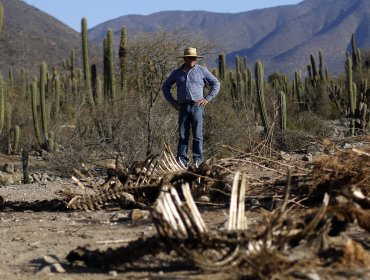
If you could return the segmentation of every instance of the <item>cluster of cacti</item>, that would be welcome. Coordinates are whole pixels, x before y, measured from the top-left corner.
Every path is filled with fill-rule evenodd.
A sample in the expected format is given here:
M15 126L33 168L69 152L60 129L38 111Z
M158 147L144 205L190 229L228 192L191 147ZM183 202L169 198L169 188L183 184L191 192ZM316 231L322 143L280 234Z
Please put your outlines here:
M32 104L33 127L39 147L51 151L55 149L54 133L49 128L55 129L65 118L75 126L78 112L81 119L86 112L92 113L87 117L95 117L105 105L111 106L109 111L115 121L118 115L114 105L121 101L116 94L125 92L128 97L131 91L143 92L150 87L161 88L152 82L150 73L158 70L156 64L149 59L145 62L138 56L130 60L126 28L122 27L118 56L114 56L113 32L109 28L103 43L103 71L99 74L100 68L89 62L89 50L86 18L81 21L82 55L82 67L77 66L80 60L72 49L69 58L63 62L64 72L58 73L56 68L48 74L46 63L40 65L40 79L34 78L30 87L28 80L28 73L22 68L19 79L15 70L9 69L5 91L4 84L0 76L0 132L5 131L8 142L8 150L14 152L19 151L20 143L19 137L21 127L23 138L25 124L16 125L11 123L12 113L16 123L20 119L13 113L18 111L20 106L14 106L17 96ZM251 121L262 124L266 133L275 126L270 121L269 116L277 115L276 122L282 133L300 119L293 119L291 109L302 116L308 112L316 113L314 105L327 102L336 106L335 110L349 117L352 136L369 128L369 99L366 76L361 72L362 58L353 35L352 40L352 56L348 54L346 62L346 78L342 80L329 77L328 70L324 67L323 52L319 52L318 64L313 54L309 56L308 74L305 79L300 71L295 72L292 81L287 74L276 72L264 79L264 67L261 61L256 61L253 78L252 70L247 65L246 57L235 56L235 67L227 68L225 53L219 54L218 67L211 70L222 82L222 90L237 114L253 114ZM98 132L105 140L115 134L116 126L109 122L93 121L99 125ZM115 66L119 66L120 72L115 73ZM153 147L148 142L147 152ZM277 112L270 112L274 107ZM323 98L328 97L329 101Z
M353 136L358 128L364 132L367 127L369 122L368 119L368 110L366 101L367 85L367 80L363 80L360 88L357 87L356 83L353 82L353 68L352 59L348 56L346 60L346 73L347 81L348 103L348 113L350 120L350 132Z
M34 131L40 147L48 151L54 151L54 133L48 129L49 114L48 114L46 106L46 95L48 79L47 66L45 62L43 62L40 67L40 75L39 88L38 86L38 82L36 77L34 77L33 82L31 88L32 99L31 100ZM59 79L57 76L55 80L55 85L56 103L54 107L54 116L57 116L59 112L59 100L58 93L60 85L58 81ZM38 110L38 104L40 105L41 125L42 132L40 130L39 123ZM60 97L60 91L59 94Z

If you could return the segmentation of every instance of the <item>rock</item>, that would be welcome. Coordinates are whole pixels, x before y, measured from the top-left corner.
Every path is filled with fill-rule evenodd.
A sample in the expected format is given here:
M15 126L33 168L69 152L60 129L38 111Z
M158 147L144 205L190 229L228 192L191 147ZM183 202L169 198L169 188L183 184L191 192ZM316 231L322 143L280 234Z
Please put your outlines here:
M111 219L112 220L116 221L123 220L127 220L129 218L129 214L127 212L125 213L118 213L112 216Z
M3 168L3 171L9 174L14 174L15 170L15 168L13 164L10 164L6 163Z
M247 198L247 202L248 208L249 210L253 210L258 208L262 206L261 205L259 201L259 200L253 198L249 198L248 200Z
M198 199L199 202L203 202L208 203L206 202L211 202L211 198L207 195L202 195L204 196L200 196Z
M116 272L118 271L112 270L111 271L110 270L108 274L113 277L117 277L118 273Z
M39 183L40 183L40 178L37 173L34 173L32 176L32 177L34 180L34 182Z
M132 220L136 220L147 219L149 216L149 211L139 210L141 209L134 209L130 212L129 217Z
M41 153L41 158L46 161L50 160L51 156L51 154L44 150L42 150Z
M292 158L291 155L283 151L281 151L279 156L278 157L279 160L291 161Z
M7 186L14 185L15 183L14 179L11 177L10 177L5 181L4 185Z
M306 161L311 162L313 159L312 154L308 154L302 157L303 162L304 161Z
M316 143L317 144L312 144L307 147L307 153L310 154L319 154L323 153L324 149L324 146L322 144Z

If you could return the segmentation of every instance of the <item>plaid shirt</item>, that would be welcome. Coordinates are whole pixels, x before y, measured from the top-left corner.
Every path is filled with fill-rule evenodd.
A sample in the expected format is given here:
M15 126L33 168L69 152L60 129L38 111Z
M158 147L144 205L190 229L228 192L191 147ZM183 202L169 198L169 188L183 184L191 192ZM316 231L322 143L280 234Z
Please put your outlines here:
M187 75L183 69L184 65L177 69L173 71L164 83L162 88L164 95L165 99L173 105L177 103L180 104L190 101L196 101L204 98L203 89L206 84L211 86L209 93L205 98L209 101L217 95L220 89L220 83L208 69L202 66L196 64L194 67L189 70ZM177 100L174 99L171 93L171 87L175 82L177 86Z

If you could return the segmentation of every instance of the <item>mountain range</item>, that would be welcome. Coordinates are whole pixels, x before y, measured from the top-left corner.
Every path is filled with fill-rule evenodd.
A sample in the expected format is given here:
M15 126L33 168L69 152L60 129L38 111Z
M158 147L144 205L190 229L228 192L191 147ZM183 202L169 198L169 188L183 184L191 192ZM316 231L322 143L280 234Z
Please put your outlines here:
M305 71L311 53L317 56L320 49L323 53L324 63L328 68L330 73L337 74L343 72L345 53L349 49L352 32L357 36L357 47L367 49L370 45L370 0L304 0L298 4L281 6L238 13L215 13L203 11L170 11L155 13L147 16L137 15L127 15L105 22L94 27L89 30L89 37L92 42L91 49L92 56L99 60L101 51L102 41L108 28L112 28L115 38L118 43L122 26L127 26L129 37L144 32L181 29L189 34L193 34L215 43L219 50L227 54L228 65L232 68L235 55L246 56L250 66L258 59L262 60L265 65L266 73L278 71L290 73L300 69ZM1 0L4 7L4 31L0 36L0 70L4 72L11 68L20 68L33 69L44 60L50 65L61 65L61 61L69 56L71 49L75 48L77 53L80 52L80 34L66 25L43 12L19 0ZM217 54L206 54L208 66L216 66L216 60Z
M330 73L340 74L344 69L343 63L345 54L349 47L352 33L356 34L358 48L370 48L370 1L366 0L305 0L296 5L289 5L256 10L232 14L228 13L214 13L202 11L178 11L160 12L146 16L134 15L125 16L100 24L89 31L91 40L97 43L101 42L108 28L112 28L117 40L119 40L121 26L126 26L129 34L136 34L140 32L150 32L162 29L166 30L183 29L188 32L202 36L208 40L214 41L226 54L230 66L232 65L235 55L246 56L249 62L253 64L256 59L262 60L266 67L266 72L282 71L290 73L300 69L305 70L311 53L317 56L320 49L323 53L324 61ZM212 66L216 65L216 55L210 55L207 62Z

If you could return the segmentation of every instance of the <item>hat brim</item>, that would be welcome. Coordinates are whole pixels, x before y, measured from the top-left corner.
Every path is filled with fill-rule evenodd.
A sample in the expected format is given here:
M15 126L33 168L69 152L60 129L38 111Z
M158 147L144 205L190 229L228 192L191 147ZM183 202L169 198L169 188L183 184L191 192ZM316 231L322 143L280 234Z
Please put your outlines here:
M199 56L189 55L185 55L177 57L180 58L185 58L190 57L201 58L205 58L203 56Z

